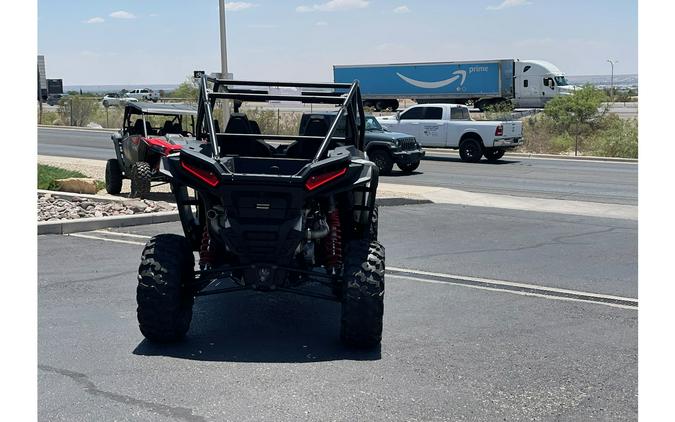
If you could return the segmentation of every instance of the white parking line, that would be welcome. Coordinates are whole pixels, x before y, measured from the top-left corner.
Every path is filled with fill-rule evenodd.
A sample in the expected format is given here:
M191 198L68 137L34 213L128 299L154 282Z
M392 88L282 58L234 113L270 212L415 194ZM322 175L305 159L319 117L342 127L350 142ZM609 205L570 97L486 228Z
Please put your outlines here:
M151 238L151 236L134 234L132 233L127 233L119 232L104 230L94 230L90 232L93 233L98 233L110 235L115 235L119 236L136 238L149 239Z
M585 292L537 285L485 278L439 273L395 267L386 267L393 271L398 271L408 273L415 275L430 276L438 277L450 280L459 280L472 282L476 282L507 287L529 289L535 289L539 291L584 296L601 299L614 300L632 302L637 306L638 299L624 297ZM447 281L435 281L440 283L444 283Z
M386 277L433 284L439 284L452 285L484 290L557 300L588 303L633 310L638 310L638 299L624 297L550 287L531 284L484 278L440 273L395 267L388 267L394 274L388 272ZM129 240L113 239L92 234L75 233L65 235L82 238L117 243L145 246L145 242L138 242ZM151 236L100 230L96 230L88 233L145 239L151 238ZM411 275L396 274L396 272L404 273ZM436 277L442 280L434 279L428 277Z
M146 242L138 242L115 239L112 239L78 233L71 233L64 236L69 236L88 239L98 240L111 242L118 243L138 245L144 246Z
M579 302L615 307L625 309L636 310L638 309L637 305L625 305L613 303L602 302L591 300L587 300L569 297L564 297L535 293L506 289L494 288L482 286L463 284L465 283L454 283L451 281L442 281L406 276L391 274L387 274L386 277L391 278L396 278L432 284L439 284L452 285L471 288L519 295L526 296L543 298L551 300L555 300Z

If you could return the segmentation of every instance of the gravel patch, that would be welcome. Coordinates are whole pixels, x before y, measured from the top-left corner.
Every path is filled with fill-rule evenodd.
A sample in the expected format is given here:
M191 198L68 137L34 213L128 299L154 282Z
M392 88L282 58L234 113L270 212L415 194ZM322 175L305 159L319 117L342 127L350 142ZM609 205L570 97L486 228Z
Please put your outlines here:
M70 220L82 218L116 216L140 214L150 213L164 211L172 211L176 209L175 205L162 201L155 201L146 199L142 200L121 201L93 201L85 198L75 197L68 199L58 198L49 193L45 194L38 193L38 221L51 221Z

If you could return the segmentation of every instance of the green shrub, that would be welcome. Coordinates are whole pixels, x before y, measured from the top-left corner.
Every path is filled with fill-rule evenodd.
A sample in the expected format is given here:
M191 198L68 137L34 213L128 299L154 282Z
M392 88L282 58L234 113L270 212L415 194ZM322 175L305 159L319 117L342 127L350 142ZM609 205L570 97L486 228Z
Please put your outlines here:
M611 157L638 158L638 124L637 119L622 119L618 116L611 114L602 119L599 129L588 137L587 144L588 153L592 155Z
M68 170L53 166L38 164L38 189L57 190L59 189L55 182L57 179L72 178L83 178L87 176L79 172Z

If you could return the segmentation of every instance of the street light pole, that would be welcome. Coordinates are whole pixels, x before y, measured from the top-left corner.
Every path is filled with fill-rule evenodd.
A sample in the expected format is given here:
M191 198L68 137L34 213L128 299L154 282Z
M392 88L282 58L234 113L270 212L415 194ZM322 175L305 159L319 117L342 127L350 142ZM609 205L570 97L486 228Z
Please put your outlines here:
M610 89L611 99L613 103L614 95L614 88L613 84L614 72L614 65L619 62L617 61L609 59L606 61L609 62L611 66L611 72Z
M219 0L220 30L221 61L221 78L228 78L227 53L226 27L225 4L225 0ZM226 129L230 114L230 107L229 100L222 100L223 114L221 128Z

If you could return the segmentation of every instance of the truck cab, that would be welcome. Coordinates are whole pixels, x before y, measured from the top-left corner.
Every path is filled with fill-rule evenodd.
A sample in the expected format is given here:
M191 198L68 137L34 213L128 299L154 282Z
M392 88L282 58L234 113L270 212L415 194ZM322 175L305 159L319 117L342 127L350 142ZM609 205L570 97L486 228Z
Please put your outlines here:
M514 62L514 80L515 102L517 107L528 108L542 108L548 101L557 96L571 94L576 88L568 83L563 73L554 65L548 62L536 60L524 60Z

